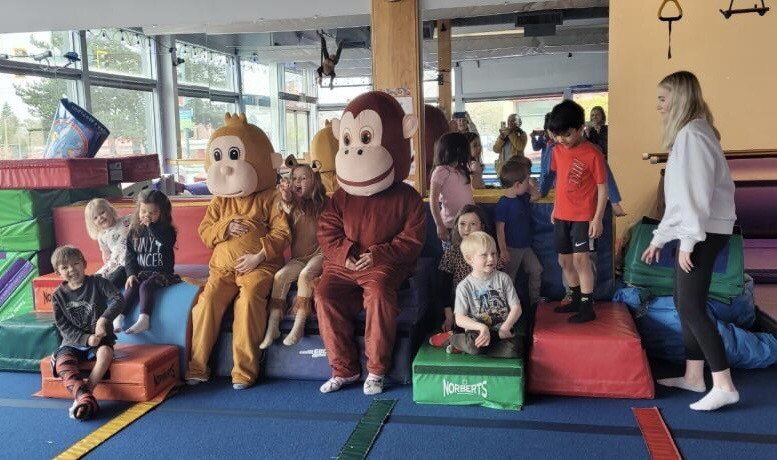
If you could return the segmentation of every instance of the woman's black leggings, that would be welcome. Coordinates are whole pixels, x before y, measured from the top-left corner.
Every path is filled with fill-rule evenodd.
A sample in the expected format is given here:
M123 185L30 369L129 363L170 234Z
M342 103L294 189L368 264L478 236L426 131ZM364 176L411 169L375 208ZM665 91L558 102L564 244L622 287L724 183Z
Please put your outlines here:
M707 314L706 303L712 276L713 267L716 257L729 240L730 235L707 233L705 241L697 243L691 255L691 260L694 266L690 273L686 273L677 263L675 267L674 300L681 322L683 339L686 351L686 360L706 360L712 372L718 372L729 368L728 362L722 340L715 323Z

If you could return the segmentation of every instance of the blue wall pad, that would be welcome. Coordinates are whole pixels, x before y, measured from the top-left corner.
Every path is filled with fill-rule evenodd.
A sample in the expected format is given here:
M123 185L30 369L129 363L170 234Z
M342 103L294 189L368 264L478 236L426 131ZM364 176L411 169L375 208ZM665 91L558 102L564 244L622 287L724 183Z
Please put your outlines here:
M125 333L118 333L118 342L128 344L165 344L178 345L180 354L181 375L185 375L188 363L188 352L190 348L191 326L191 311L195 304L201 287L182 282L168 287L159 289L155 294L155 301L150 317L151 328L143 333L130 335ZM137 320L139 312L136 304L125 318L125 327L129 327Z

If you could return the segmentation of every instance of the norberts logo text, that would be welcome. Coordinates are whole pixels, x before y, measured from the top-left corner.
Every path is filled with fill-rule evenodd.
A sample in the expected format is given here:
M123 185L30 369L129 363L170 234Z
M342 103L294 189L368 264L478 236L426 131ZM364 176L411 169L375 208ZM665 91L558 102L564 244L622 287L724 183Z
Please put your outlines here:
M478 395L483 398L488 398L487 380L471 384L468 384L465 379L461 384L450 382L446 380L443 380L443 396L446 397L453 394L474 395Z

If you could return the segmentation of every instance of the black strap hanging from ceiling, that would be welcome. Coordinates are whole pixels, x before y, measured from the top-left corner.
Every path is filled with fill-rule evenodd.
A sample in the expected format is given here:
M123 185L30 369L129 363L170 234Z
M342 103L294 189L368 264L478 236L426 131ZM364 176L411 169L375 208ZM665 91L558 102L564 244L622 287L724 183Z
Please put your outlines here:
M658 10L658 19L661 21L668 22L669 41L668 50L668 59L671 59L671 42L672 22L680 20L683 16L683 12L678 0L664 0ZM674 3L679 13L675 16L664 16L663 11L668 3Z

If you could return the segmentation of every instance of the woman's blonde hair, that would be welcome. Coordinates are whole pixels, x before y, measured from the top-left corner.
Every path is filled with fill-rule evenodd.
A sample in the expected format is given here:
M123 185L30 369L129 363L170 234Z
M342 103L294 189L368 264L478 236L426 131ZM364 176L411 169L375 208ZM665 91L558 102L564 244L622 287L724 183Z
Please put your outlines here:
M706 120L713 129L719 140L721 135L714 125L714 120L708 106L703 98L700 84L697 78L693 73L686 71L679 71L669 75L662 79L659 85L671 93L671 101L668 113L665 118L662 142L662 148L670 150L679 131L692 120L699 118Z
M87 203L84 213L86 228L89 235L93 240L97 239L101 229L98 228L94 222L95 217L102 212L106 212L115 224L118 220L118 215L114 207L106 200L102 198L95 198Z
M475 231L463 238L460 248L463 256L467 262L470 257L474 256L477 251L485 250L496 249L496 243L493 237L487 233L482 231Z

